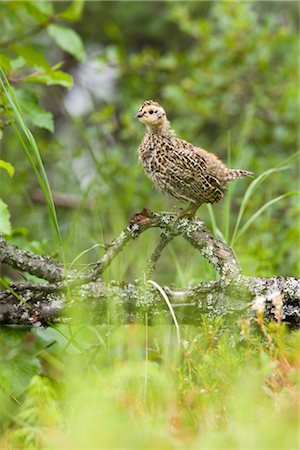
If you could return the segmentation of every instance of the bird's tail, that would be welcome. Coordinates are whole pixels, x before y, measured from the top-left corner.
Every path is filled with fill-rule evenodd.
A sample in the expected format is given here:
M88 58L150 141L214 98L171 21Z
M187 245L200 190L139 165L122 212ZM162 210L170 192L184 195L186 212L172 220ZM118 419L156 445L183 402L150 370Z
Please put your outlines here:
M245 176L253 177L254 176L253 172L251 172L246 170L232 169L228 169L228 171L226 175L226 181L236 180Z

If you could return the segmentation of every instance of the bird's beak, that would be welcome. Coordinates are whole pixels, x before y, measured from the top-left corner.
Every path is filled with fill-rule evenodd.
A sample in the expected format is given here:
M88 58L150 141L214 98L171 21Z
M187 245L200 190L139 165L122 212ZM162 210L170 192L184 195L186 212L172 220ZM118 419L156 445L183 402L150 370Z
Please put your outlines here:
M143 113L139 111L135 116L135 118L139 118L142 117Z

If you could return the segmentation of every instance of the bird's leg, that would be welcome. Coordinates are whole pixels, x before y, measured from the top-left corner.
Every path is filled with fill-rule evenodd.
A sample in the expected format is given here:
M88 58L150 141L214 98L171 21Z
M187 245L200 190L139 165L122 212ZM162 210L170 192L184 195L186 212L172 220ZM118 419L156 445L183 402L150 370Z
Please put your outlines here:
M188 207L187 208L180 211L178 216L176 220L180 219L178 218L187 217L188 219L192 219L195 216L196 212L202 203L190 203Z
M188 207L184 209L182 208L180 208L173 212L163 211L162 212L162 213L167 215L174 216L176 222L181 218L186 217L189 219L193 219L199 207L201 206L202 202L201 203L194 204L196 203L190 203Z

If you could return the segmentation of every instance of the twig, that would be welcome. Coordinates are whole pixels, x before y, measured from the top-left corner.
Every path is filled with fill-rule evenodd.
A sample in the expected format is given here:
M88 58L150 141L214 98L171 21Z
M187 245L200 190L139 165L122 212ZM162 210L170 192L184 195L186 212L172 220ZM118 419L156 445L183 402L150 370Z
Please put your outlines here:
M44 279L50 282L57 282L64 279L64 270L62 265L49 257L45 257L33 253L29 251L22 250L14 246L7 243L4 238L0 234L0 263L5 263L15 269L23 271Z
M156 264L161 255L162 252L168 243L175 237L173 233L169 231L161 233L160 239L158 243L150 257L147 267L145 275L147 279L151 278L156 266Z
M295 326L300 326L300 279L276 277L268 279L243 276L237 260L232 249L212 234L199 219L190 220L183 218L176 221L174 217L163 213L155 214L145 209L139 213L134 215L126 229L106 247L105 253L95 265L84 273L76 271L69 273L66 280L63 266L48 257L43 257L10 245L0 235L0 260L14 268L37 276L46 280L47 284L26 282L12 285L0 293L0 323L30 324L37 326L50 322L61 321L70 316L68 307L74 299L85 307L84 321L92 318L100 323L106 316L108 299L120 306L120 322L144 319L145 310L150 319L152 315L167 311L159 296L152 291L143 297L143 293L137 284L118 284L114 282L105 285L98 279L119 253L124 250L125 246L149 228L159 228L163 230L163 234L151 256L148 267L148 273L152 273L164 248L177 234L182 236L201 253L216 270L219 275L219 280L208 283L201 283L192 289L182 290L173 290L165 286L163 290L173 304L189 307L189 312L179 319L185 323L199 323L199 318L203 313L214 317L237 313L241 315L251 313L252 300L258 296L266 296L266 303L274 291L283 297L283 320L289 320ZM265 309L268 316L274 316L274 306ZM22 297L23 303L19 301L18 296ZM63 292L68 289L68 296ZM64 318L59 317L64 313Z

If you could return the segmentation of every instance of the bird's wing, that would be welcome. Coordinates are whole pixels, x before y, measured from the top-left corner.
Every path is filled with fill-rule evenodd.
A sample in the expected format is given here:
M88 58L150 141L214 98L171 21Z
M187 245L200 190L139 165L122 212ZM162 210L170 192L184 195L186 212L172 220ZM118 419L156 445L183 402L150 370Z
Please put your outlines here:
M199 195L206 195L208 200L216 201L221 198L222 198L223 194L222 186L218 179L210 173L207 161L201 154L186 148L176 148L172 147L168 153L168 171L172 172L175 176L179 178L183 184L190 185L192 189L199 192Z
M178 169L182 171L184 178L190 178L191 180L195 180L195 182L203 182L203 178L209 182L213 186L211 187L219 188L221 185L218 179L211 173L209 165L206 158L199 153L191 151L184 148L182 149L174 149L171 153L171 160L176 164Z

